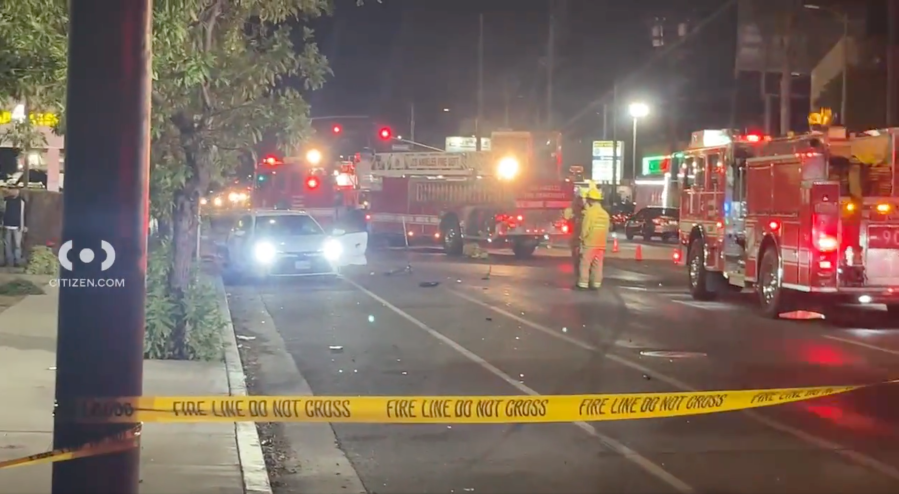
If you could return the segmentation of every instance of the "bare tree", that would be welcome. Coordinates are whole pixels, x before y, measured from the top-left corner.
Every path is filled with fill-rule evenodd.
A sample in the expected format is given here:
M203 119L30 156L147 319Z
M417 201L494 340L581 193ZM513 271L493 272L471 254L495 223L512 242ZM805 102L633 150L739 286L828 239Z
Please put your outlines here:
M766 77L767 71L777 63L781 75L780 86L780 134L787 134L791 129L792 74L796 71L797 57L800 52L800 23L803 6L802 0L780 0L776 2L769 0L753 0L751 4L753 18L759 30L765 50L765 61L762 70L762 77ZM773 66L768 66L769 60Z

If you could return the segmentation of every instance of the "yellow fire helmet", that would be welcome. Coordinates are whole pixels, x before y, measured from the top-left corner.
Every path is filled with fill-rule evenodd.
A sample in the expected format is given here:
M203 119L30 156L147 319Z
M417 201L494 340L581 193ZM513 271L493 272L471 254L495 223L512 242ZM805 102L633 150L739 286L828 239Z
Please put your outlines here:
M596 201L602 200L602 195L601 191L597 188L595 183L592 181L587 181L588 186L581 189L581 197L585 199L598 200Z
M590 188L587 193L586 195L586 199L598 201L601 201L603 197L601 191L595 188Z

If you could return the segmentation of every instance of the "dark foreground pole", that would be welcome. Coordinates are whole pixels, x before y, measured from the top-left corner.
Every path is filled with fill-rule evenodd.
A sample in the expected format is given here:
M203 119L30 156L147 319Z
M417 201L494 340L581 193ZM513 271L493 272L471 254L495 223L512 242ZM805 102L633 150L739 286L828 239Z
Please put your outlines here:
M61 268L58 327L54 448L74 447L128 430L133 424L86 425L71 423L74 400L82 398L142 395L142 379L148 188L151 0L70 0L70 17L66 152L67 181L64 196L64 215L61 251L68 254ZM139 478L139 447L122 452L53 464L53 494L137 494Z

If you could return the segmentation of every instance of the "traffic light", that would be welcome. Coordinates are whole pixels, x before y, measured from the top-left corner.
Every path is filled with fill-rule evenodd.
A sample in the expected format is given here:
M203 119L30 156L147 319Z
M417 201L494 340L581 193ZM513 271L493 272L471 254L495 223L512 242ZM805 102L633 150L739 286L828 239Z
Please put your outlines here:
M342 126L341 126L338 124L334 124L332 127L332 132L334 135L338 135L342 133Z
M272 155L268 155L262 160L262 164L269 167L274 167L281 164L281 161L276 156Z
M316 177L312 176L313 177L308 177L306 181L306 187L311 190L317 189L319 185L319 181Z
M390 140L392 136L392 132L390 128L386 127L380 129L379 134L380 139L385 140Z

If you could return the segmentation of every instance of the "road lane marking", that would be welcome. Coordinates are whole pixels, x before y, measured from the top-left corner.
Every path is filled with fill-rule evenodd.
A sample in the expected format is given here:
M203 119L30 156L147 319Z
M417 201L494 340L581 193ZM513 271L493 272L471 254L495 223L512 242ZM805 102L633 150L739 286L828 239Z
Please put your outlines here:
M345 278L348 282L367 295L428 334L455 350L462 355L523 393L532 396L542 396L537 391L514 379L476 354L430 327L413 316L400 309L381 297L352 280ZM573 424L591 436L599 440L605 447L630 461L651 475L670 486L680 493L686 494L697 492L694 488L647 458L615 439L599 432L592 425L585 422L574 422Z
M860 347L893 355L899 356L899 351L886 348L880 347L874 345L845 338L829 335L823 335L824 338Z
M827 439L819 437L797 428L767 417L759 412L747 410L739 412L770 428L793 436L820 449L830 451L852 462L870 469L899 482L899 469ZM593 352L598 351L596 347L565 334L559 333L544 325L519 316L503 309L477 299L457 290L447 289L448 292L473 303L493 311L534 329L582 348ZM678 379L651 369L638 363L617 355L606 353L604 357L623 366L636 370L684 391L698 391L700 390Z

